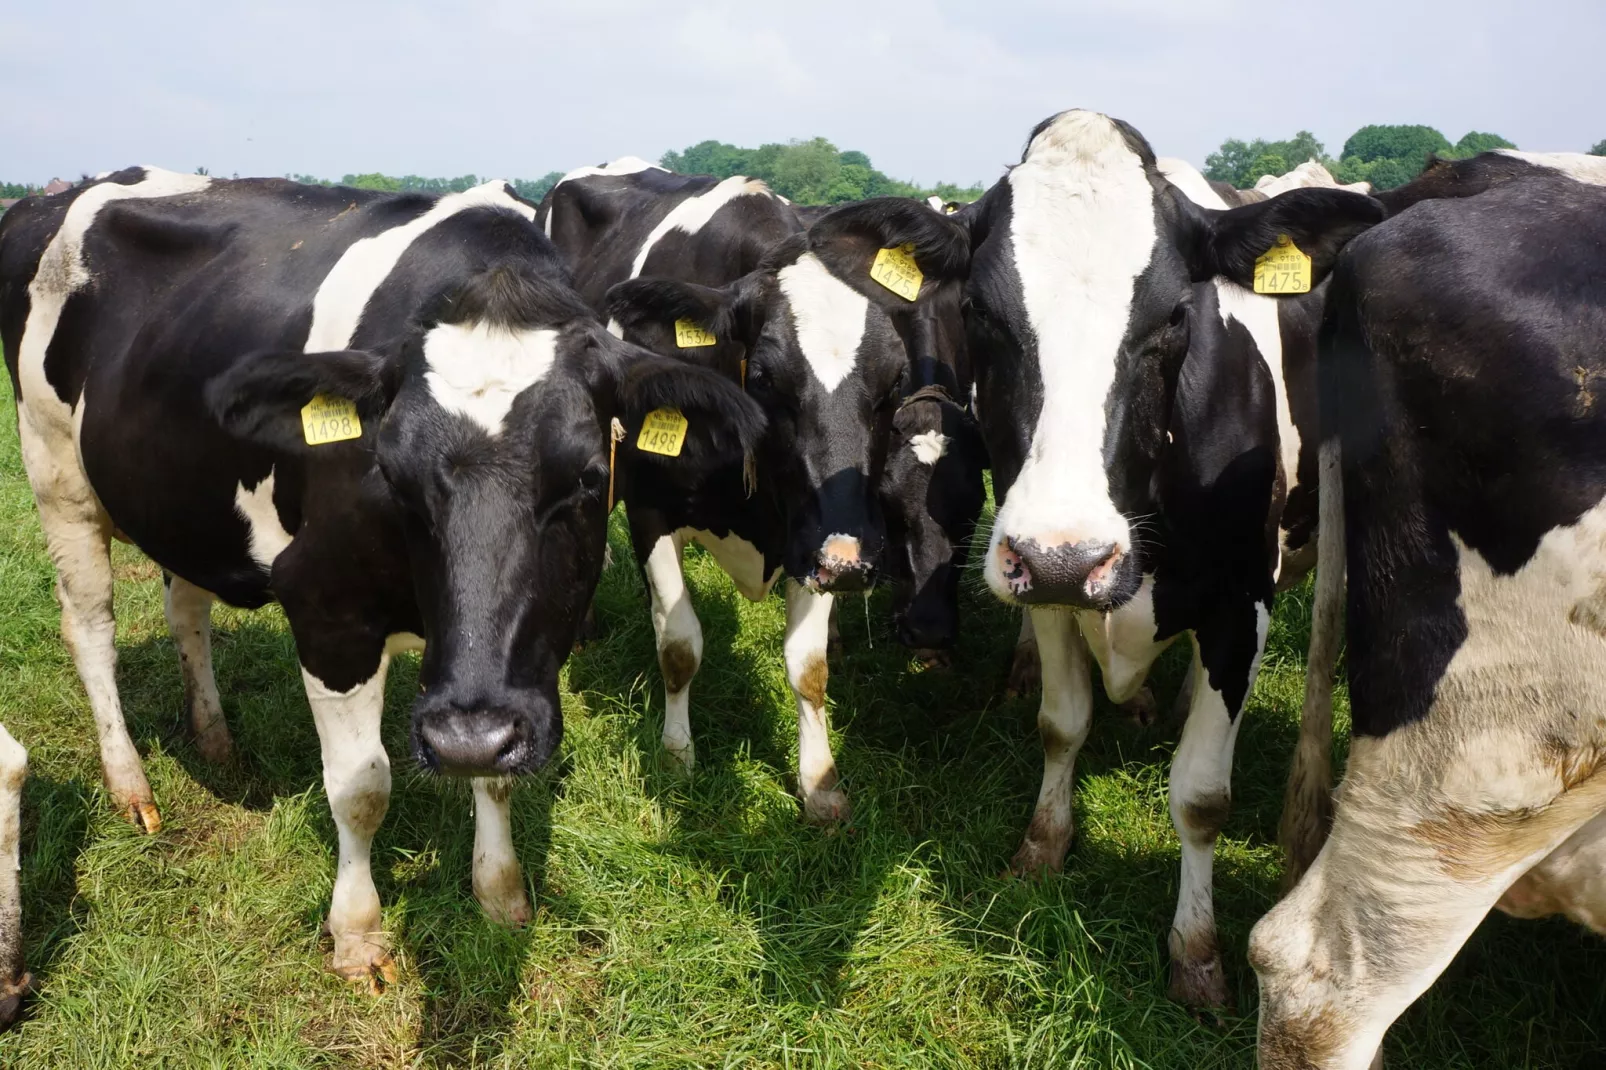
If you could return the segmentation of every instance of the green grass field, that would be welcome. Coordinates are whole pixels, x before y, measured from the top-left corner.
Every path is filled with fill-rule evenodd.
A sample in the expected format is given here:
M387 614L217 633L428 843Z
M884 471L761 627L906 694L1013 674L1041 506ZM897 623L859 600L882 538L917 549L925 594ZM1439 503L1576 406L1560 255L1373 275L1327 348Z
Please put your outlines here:
M1033 884L1002 875L1032 808L1040 767L1033 698L1005 699L1001 688L1017 622L976 586L966 592L963 653L952 672L916 672L891 638L884 595L841 606L846 655L833 663L830 688L839 761L856 809L852 827L829 833L801 825L791 788L796 726L781 661L782 600L746 604L707 558L693 551L688 568L708 641L692 699L700 769L688 779L659 750L661 692L641 583L617 519L612 567L598 595L607 634L570 659L565 674L566 741L551 771L515 794L515 834L538 914L525 932L484 921L468 887L472 822L467 788L412 773L404 740L417 660L403 657L391 676L385 735L397 776L389 815L375 844L375 872L402 980L375 999L326 975L319 926L334 879L334 833L321 786L317 741L282 615L220 608L214 614L216 669L240 757L230 769L204 765L182 730L180 672L162 619L159 571L131 548L116 546L121 694L166 822L158 837L142 837L113 813L103 792L89 708L59 636L52 573L21 466L10 399L0 409L0 717L32 753L24 804L22 877L27 958L44 986L23 1026L0 1039L0 1065L16 1067L1175 1067L1190 1070L1253 1066L1255 983L1243 955L1250 926L1273 900L1279 865L1273 840L1301 694L1306 605L1297 594L1283 600L1237 750L1234 810L1217 855L1217 910L1236 1010L1199 1020L1166 1000L1164 934L1174 906L1178 850L1166 810L1165 773L1178 725L1139 728L1102 704L1079 768L1079 835L1064 875ZM1606 944L1562 922L1521 923L1497 916L1485 924L1439 984L1390 1033L1388 1057L1398 1067L1598 1067L1606 1064ZM1159 667L1156 691L1167 708L1182 664L1175 649Z

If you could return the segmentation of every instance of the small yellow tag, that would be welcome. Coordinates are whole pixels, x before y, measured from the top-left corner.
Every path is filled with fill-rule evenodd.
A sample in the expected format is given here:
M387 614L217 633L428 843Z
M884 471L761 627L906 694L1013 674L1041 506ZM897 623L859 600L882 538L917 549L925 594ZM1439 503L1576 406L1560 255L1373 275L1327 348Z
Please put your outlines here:
M869 273L872 279L899 296L911 302L917 300L923 280L923 275L913 255L914 245L910 243L897 247L879 249Z
M1254 292L1262 294L1294 294L1310 292L1311 286L1311 258L1297 247L1287 235L1278 235L1277 244L1256 260L1253 281Z
M712 332L691 321L684 319L677 319L674 324L677 347L689 348L715 346L718 340Z
M679 410L664 408L651 411L645 417L636 445L640 450L670 457L680 456L689 422Z
M319 394L301 409L304 438L308 445L319 445L360 438L363 432L355 403L348 399L331 395Z

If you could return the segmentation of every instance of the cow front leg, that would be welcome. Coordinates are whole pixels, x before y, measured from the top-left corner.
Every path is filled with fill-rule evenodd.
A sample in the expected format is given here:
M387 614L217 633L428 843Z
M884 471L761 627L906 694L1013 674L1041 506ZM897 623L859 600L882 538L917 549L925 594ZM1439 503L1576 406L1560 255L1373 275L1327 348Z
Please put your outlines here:
M683 541L678 534L666 534L657 538L646 558L645 574L650 594L659 663L665 686L665 711L662 738L663 747L689 771L695 766L695 751L689 719L689 686L699 668L703 650L703 635L682 570Z
M24 968L21 929L21 904L19 874L21 793L27 770L27 751L0 724L0 1030L10 1025L16 1019L23 1001L33 990L33 978Z
M218 694L212 662L210 612L214 595L176 576L164 572L164 611L172 638L179 653L188 718L197 748L206 761L216 764L226 763L232 755L233 744Z
M1090 730L1092 701L1088 653L1073 611L1055 608L1031 609L1030 620L1042 666L1042 694L1037 724L1044 751L1044 772L1036 807L1024 839L1010 864L1013 873L1032 877L1046 870L1060 871L1075 830L1072 808L1075 760Z
M476 898L488 916L497 923L521 928L531 920L532 913L521 869L512 840L510 806L512 783L504 778L472 778L472 788L474 801L475 833L472 875L472 886Z
M1168 940L1171 962L1169 997L1192 1007L1221 1007L1227 1003L1227 986L1217 939L1213 910L1213 855L1218 835L1230 811L1232 758L1242 706L1254 684L1269 624L1269 609L1256 602L1251 616L1238 614L1195 633L1190 710L1172 763L1169 787L1169 809L1181 846L1181 877L1176 912ZM1212 667L1219 681L1231 681L1235 689L1227 695L1212 685Z
M1034 631L1031 612L1022 609L1020 627L1016 644L1013 651L1010 669L1006 684L1006 696L1016 697L1030 693L1038 687L1041 679L1041 665L1036 635Z
M383 982L395 983L396 971L382 927L379 896L373 882L370 865L371 842L387 811L391 784L389 761L381 739L380 725L389 655L381 654L374 674L345 692L332 690L303 666L303 678L320 739L325 786L337 831L339 860L327 927L335 943L331 971L350 981L362 983L377 993Z
M833 595L826 593L812 593L796 582L787 585L787 613L784 653L789 682L796 697L799 732L799 789L803 802L805 820L812 824L823 825L849 821L851 810L846 794L838 787L839 777L830 745L825 699L828 677L827 652Z

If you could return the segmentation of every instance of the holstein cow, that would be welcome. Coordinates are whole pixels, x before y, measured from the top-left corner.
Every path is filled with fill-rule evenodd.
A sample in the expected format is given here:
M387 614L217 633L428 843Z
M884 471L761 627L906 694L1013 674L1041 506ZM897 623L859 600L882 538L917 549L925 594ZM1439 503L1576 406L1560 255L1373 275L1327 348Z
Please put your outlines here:
M0 1029L7 1027L17 1018L23 1001L33 991L33 977L24 967L21 927L20 860L20 817L22 788L27 772L27 751L9 733L4 726L0 724Z
M686 464L739 458L762 431L762 413L724 378L613 339L571 288L555 250L533 223L534 209L498 182L442 197L303 186L280 180L223 181L134 167L53 198L24 201L0 220L0 332L18 399L21 449L57 574L63 632L93 707L109 794L149 832L160 818L120 709L115 674L111 536L127 538L170 573L167 620L184 665L191 718L208 755L226 754L228 737L211 672L208 609L214 597L249 608L277 599L289 620L322 747L324 780L339 836L339 867L328 922L338 974L372 982L393 975L369 867L370 841L388 806L391 773L378 729L390 653L426 641L411 729L413 754L428 771L475 774L474 892L493 918L522 922L530 913L508 826L507 776L545 765L562 735L557 676L604 559L612 420L637 428L649 410L677 409L690 424Z
M916 372L930 377L900 410L912 360L959 335L957 287L965 249L943 217L914 201L882 198L820 213L806 229L794 209L756 179L683 175L616 164L561 181L542 203L540 220L574 266L577 287L625 339L714 367L764 408L770 427L750 460L710 474L657 465L650 474L637 467L633 450L620 453L620 489L650 596L666 700L663 745L690 767L694 753L689 716L689 685L702 660L702 635L680 567L687 540L705 545L748 599L764 598L783 570L797 581L787 587L786 664L799 715L799 779L806 818L817 823L847 818L849 810L830 751L824 705L828 624L833 592L863 590L889 561L880 480L890 425L897 424L910 456L937 474L920 473L933 485L975 454L962 447L943 465L963 418L937 359L915 360ZM940 609L923 617L924 588L901 616L905 641L933 647L950 641L962 537L955 532L945 558L922 543L914 567L937 592L928 599ZM908 526L941 522L920 481L918 498L893 494L894 531L914 545ZM898 294L870 276L879 250L902 247ZM973 481L970 523L981 506L980 463L963 473ZM913 491L903 457L886 466Z
M1431 163L1419 179L1378 196L1401 215L1350 245L1335 270L1321 345L1322 414L1321 575L1348 576L1347 612L1337 582L1319 584L1313 645L1333 649L1346 615L1353 743L1329 838L1296 888L1255 927L1249 948L1261 985L1261 1066L1350 1069L1371 1063L1389 1024L1435 980L1492 905L1525 918L1559 912L1606 934L1606 472L1606 417L1596 398L1606 373L1606 160L1513 152ZM1299 752L1316 756L1297 776L1327 777L1332 727L1306 718Z
M1072 837L1072 767L1090 725L1089 649L1098 661L1111 699L1130 698L1162 649L1183 631L1191 634L1194 650L1189 714L1173 764L1169 807L1182 844L1182 883L1170 940L1173 996L1195 1004L1220 1004L1227 996L1212 916L1211 875L1214 843L1229 806L1231 754L1242 707L1259 667L1278 568L1280 520L1298 469L1299 443L1279 358L1277 308L1248 292L1258 259L1286 239L1308 258L1305 283L1321 281L1342 243L1382 217L1376 201L1342 191L1309 189L1228 211L1198 206L1164 177L1143 137L1124 123L1088 111L1068 111L1038 125L1018 166L954 221L968 230L972 250L967 319L977 374L979 413L1001 502L985 553L985 580L1001 600L1030 607L1044 670L1039 726L1045 748L1045 772L1035 814L1013 865L1020 873L1059 868Z

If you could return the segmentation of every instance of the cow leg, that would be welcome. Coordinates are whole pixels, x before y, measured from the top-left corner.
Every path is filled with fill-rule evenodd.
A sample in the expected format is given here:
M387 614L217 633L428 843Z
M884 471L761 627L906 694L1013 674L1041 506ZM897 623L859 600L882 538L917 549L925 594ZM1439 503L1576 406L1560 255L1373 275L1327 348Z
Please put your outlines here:
M382 927L379 898L370 870L371 842L387 810L391 783L390 764L379 733L389 655L382 653L373 676L344 692L332 690L303 666L303 678L320 739L325 785L338 836L339 860L327 927L334 941L333 972L350 981L366 983L376 993L382 981L394 983L396 974Z
M20 858L20 822L21 792L27 769L27 752L0 724L0 1029L14 1021L25 997L32 991L33 977L24 969L21 932L21 904L19 874Z
M838 774L830 746L825 698L828 677L827 654L829 623L834 598L828 593L814 594L795 582L787 585L787 617L784 650L788 679L796 697L799 729L799 787L803 802L805 821L819 825L848 821L851 808L845 793L838 788Z
M214 595L178 577L165 572L164 610L170 632L180 657L187 712L198 750L207 761L216 764L227 762L232 755L232 741L217 690L211 656L210 611Z
M1092 697L1088 652L1073 611L1049 608L1031 610L1029 616L1041 656L1042 694L1037 722L1044 751L1044 773L1034 814L1023 841L1010 864L1013 873L1032 877L1045 870L1060 871L1074 833L1072 805L1075 761L1091 727Z
M1023 610L1021 614L1021 624L1006 686L1006 694L1012 697L1028 694L1039 686L1041 678L1041 663L1030 610Z
M682 570L683 539L677 534L664 534L655 541L646 557L645 575L650 593L658 657L665 688L665 711L662 741L664 748L689 771L694 767L695 753L689 718L689 686L700 665L703 649L703 635Z
M1169 810L1181 844L1181 876L1177 909L1168 940L1171 959L1170 997L1195 1008L1223 1006L1227 1001L1227 989L1213 916L1213 855L1218 834L1230 811L1232 756L1243 702L1254 685L1270 620L1266 606L1255 603L1253 624L1230 613L1231 624L1217 620L1194 634L1192 703L1172 765L1169 786ZM1211 667L1218 673L1217 679L1243 683L1240 697L1232 702L1212 685ZM1202 650L1210 651L1211 668L1207 668Z
M1606 937L1606 812L1602 812L1516 882L1496 904L1499 909L1516 917L1535 918L1561 914Z
M489 917L500 924L521 928L530 921L532 914L520 866L512 840L510 806L511 784L507 779L475 777L472 781L475 821L472 887L476 898Z
M85 689L96 724L104 782L114 802L136 826L151 834L159 830L161 821L143 766L126 727L116 682L114 583L109 550L113 526L89 485L71 442L51 442L35 431L26 407L19 413L19 432L24 463L33 487L48 548L57 571L62 633Z

